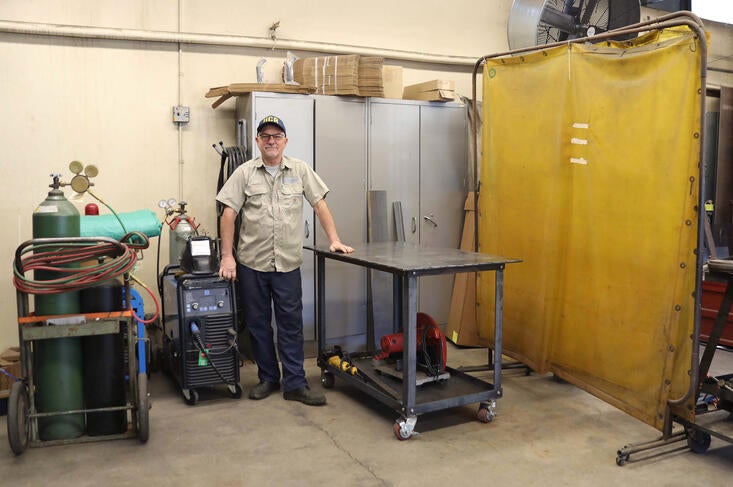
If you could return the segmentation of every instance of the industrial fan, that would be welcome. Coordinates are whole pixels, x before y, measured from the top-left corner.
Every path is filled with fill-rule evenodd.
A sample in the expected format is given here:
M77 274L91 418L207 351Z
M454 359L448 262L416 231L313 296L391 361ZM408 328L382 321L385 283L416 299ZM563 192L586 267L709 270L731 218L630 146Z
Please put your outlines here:
M591 36L639 22L640 18L640 0L514 0L509 16L507 29L509 46L511 50L563 41L570 39ZM636 35L636 34L615 36L614 40L625 40Z

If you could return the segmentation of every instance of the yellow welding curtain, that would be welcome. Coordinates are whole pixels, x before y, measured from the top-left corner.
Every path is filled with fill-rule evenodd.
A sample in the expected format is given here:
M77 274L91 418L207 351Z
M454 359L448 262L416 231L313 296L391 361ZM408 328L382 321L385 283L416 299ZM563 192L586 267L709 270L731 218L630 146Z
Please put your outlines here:
M701 93L699 40L687 28L649 33L631 42L563 46L520 56L488 60L483 73L484 122L479 205L479 251L523 259L522 263L507 266L504 283L504 345L506 353L540 372L551 372L661 430L668 401L682 398L690 385L691 336L694 320ZM479 278L480 327L486 338L493 337L493 277L486 273ZM673 411L690 418L690 401Z

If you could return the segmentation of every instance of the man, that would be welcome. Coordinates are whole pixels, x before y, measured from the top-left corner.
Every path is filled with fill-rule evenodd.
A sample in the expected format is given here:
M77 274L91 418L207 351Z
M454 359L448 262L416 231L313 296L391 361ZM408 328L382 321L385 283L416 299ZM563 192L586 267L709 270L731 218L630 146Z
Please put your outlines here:
M277 116L269 115L258 124L256 140L261 156L245 163L234 171L216 197L225 206L221 219L221 260L219 277L230 280L239 277L239 293L246 323L252 338L253 354L258 367L259 384L250 391L250 399L263 399L280 388L281 377L284 398L310 405L326 404L325 396L310 390L305 377L304 367L301 275L303 223L303 195L310 203L330 242L330 250L349 253L354 250L339 240L334 221L324 199L329 190L317 174L303 161L283 155L287 142L285 125ZM235 220L240 209L243 213L235 259L232 252ZM278 354L276 356L271 321L271 308L275 311ZM278 356L282 365L282 375L278 364Z

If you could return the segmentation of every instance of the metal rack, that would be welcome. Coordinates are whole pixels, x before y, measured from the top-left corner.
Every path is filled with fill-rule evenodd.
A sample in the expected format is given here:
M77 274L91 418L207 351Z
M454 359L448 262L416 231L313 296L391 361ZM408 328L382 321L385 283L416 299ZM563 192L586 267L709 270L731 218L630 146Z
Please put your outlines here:
M319 365L322 370L322 382L325 387L332 387L336 377L361 390L397 411L401 416L394 425L394 433L398 439L405 440L412 437L418 414L479 402L478 419L483 422L490 422L494 416L495 401L502 396L501 379L501 361L493 361L493 383L480 380L459 370L447 367L450 378L444 381L417 386L416 332L417 324L417 289L419 276L484 271L495 271L494 343L493 352L501 357L502 337L503 271L506 264L520 262L519 260L453 249L426 248L404 243L390 242L357 245L353 254L330 252L327 246L306 246L316 254L317 318ZM354 366L363 373L354 375L340 366L321 359L326 348L325 295L326 258L391 273L393 277L394 329L404 329L403 380L395 382L385 377L379 377L369 354L352 360Z
M9 393L7 422L8 438L12 451L17 455L22 454L27 448L138 437L141 443L147 442L149 435L149 415L150 401L147 388L145 333L144 325L135 320L131 311L117 311L63 315L37 316L30 311L28 293L16 291L21 369L21 380L13 383ZM36 385L34 381L34 341L101 335L120 334L126 339L126 376L125 404L119 406L44 412L39 412L36 397ZM115 411L129 411L127 432L96 436L83 435L76 438L43 440L39 436L38 419L76 414L102 413ZM22 249L39 242L50 242L62 239L37 239L23 243L15 254L17 263ZM128 276L124 277L125 302L130 303L131 297Z

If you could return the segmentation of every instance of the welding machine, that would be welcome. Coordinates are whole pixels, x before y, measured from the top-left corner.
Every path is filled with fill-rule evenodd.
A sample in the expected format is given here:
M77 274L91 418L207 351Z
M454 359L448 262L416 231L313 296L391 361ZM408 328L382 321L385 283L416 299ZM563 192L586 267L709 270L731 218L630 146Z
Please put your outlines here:
M212 243L208 237L192 237L187 243L181 259L181 265L168 265L160 275L159 288L162 296L163 324L163 361L167 369L176 381L187 404L195 405L199 398L198 388L226 385L230 397L241 398L242 389L239 383L239 352L237 344L237 330L235 291L233 282L218 278L218 262L212 249Z

